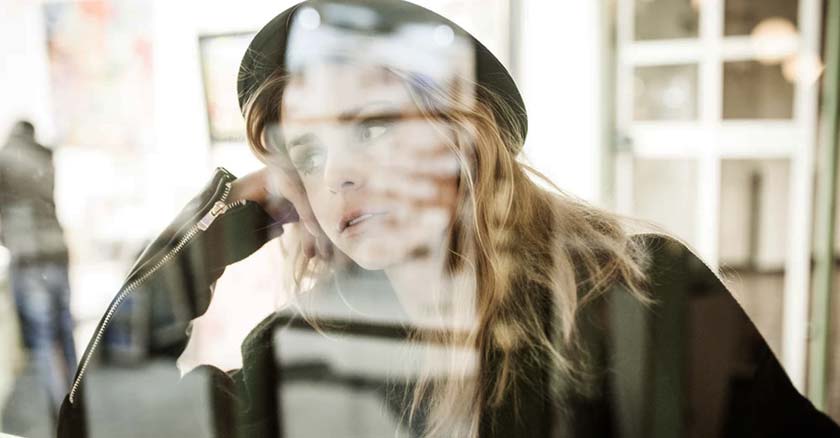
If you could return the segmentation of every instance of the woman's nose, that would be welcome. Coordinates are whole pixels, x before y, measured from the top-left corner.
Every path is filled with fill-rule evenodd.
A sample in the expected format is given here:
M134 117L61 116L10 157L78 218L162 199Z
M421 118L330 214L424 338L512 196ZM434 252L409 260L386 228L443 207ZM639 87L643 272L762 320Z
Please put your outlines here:
M328 185L328 190L334 194L338 194L340 192L350 191L355 189L357 185L356 181L350 180L345 180L339 184L336 189L336 186Z
M346 151L331 151L330 155L327 159L324 174L326 186L331 193L335 194L358 190L363 187L366 181L365 163Z

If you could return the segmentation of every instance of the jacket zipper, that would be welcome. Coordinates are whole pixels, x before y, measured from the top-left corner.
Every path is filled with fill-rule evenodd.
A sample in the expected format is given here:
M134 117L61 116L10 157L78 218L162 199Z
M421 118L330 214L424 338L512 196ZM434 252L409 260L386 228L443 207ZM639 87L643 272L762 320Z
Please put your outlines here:
M101 340L108 325L116 310L125 298L153 274L162 267L199 233L207 230L217 218L231 209L245 204L247 200L241 200L228 204L225 201L231 189L231 183L227 182L221 196L208 213L204 215L200 221L191 227L172 249L168 252L150 269L144 274L124 287L112 302L103 318L103 322L97 331L88 354L84 356L80 366L78 375L74 381L69 394L69 403L74 405L74 398L86 371L92 356Z

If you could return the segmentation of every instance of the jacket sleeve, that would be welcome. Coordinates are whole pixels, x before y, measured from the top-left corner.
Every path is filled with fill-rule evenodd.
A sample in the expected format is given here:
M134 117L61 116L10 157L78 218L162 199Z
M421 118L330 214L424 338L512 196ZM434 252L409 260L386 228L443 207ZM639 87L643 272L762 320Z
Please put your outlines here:
M111 321L109 316L117 313L129 298L142 297L144 301L152 303L151 314L153 337L159 332L165 332L169 346L186 345L188 328L191 321L205 313L211 300L214 284L228 266L249 256L273 238L282 234L282 225L277 223L255 202L243 202L232 204L227 199L231 183L237 178L222 167L217 169L202 190L191 199L168 225L146 247L134 263L122 285L100 322L97 333L107 330ZM97 346L95 336L88 345L85 355L92 354ZM231 206L222 212L216 208L219 203ZM83 355L82 366L86 363Z
M654 303L642 311L643 339L637 340L638 362L645 364L632 378L647 382L644 386L635 386L641 393L637 400L647 400L628 411L626 399L624 413L633 409L643 420L635 426L636 435L657 437L674 436L700 437L727 436L774 437L803 436L840 437L840 428L797 391L767 343L721 279L691 251L676 240L658 235L643 235L644 243L649 251L649 291ZM633 354L624 346L624 354ZM616 364L627 358L617 357ZM617 393L628 393L619 387Z
M209 305L216 282L223 274L227 266L247 258L270 240L282 234L282 226L272 223L271 217L256 203L250 202L233 209L218 218L206 231L200 233L175 256L166 261L156 273L145 281L137 291L152 296L152 318L155 328L185 336L187 328L191 321L205 313Z
M211 299L213 285L228 265L242 260L282 233L282 224L278 223L255 202L248 201L231 204L226 203L231 183L237 178L222 168L218 168L206 186L188 202L173 220L143 251L131 268L123 284L104 313L82 356L69 393L65 399L59 415L58 437L84 437L88 435L83 400L85 375L96 354L101 350L98 346L114 315L130 296L155 294L160 297L157 318L165 322L170 332L185 340L188 324L206 311Z

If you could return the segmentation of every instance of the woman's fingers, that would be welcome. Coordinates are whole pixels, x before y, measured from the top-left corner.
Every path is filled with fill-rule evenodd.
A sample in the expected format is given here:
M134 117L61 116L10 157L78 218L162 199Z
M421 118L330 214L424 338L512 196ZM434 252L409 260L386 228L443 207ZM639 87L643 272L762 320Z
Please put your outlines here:
M232 183L228 200L233 201L245 199L259 203L274 220L281 224L299 222L303 224L305 231L302 235L302 242L304 254L309 258L318 257L327 260L332 256L332 244L319 225L309 204L308 199L298 179L282 169L271 169L265 167L239 178Z
M305 257L310 259L315 257L317 252L316 248L315 237L307 232L303 232L301 235L301 243L303 251Z
M238 178L231 184L231 190L229 194L228 199L232 201L236 201L244 199L249 200L263 204L266 198L265 183L266 179L265 169L259 171L253 172Z
M267 181L266 188L269 199L285 199L293 205L296 216L296 220L301 222L306 230L303 241L304 252L309 258L317 256L325 260L329 259L332 254L332 244L321 228L312 210L305 192L298 179L281 168L272 172Z
M286 171L281 169L269 171L267 167L265 172L269 172L265 182L265 190L269 200L281 203L286 202L290 202L294 208L298 220L303 223L306 228L311 234L316 235L315 231L312 225L316 221L310 206L304 190L297 179Z

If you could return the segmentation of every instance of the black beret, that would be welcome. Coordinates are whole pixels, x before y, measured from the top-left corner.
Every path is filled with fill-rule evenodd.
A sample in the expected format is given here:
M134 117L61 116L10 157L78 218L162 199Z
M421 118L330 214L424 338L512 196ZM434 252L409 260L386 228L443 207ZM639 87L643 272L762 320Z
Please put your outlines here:
M515 82L506 68L480 41L453 22L425 8L403 0L344 0L340 3L361 4L373 8L386 15L408 15L414 17L418 16L450 26L456 33L467 36L475 50L476 81L481 86L501 97L516 117L516 126L505 127L519 130L524 138L527 131L527 114L522 97ZM270 75L279 70L285 70L285 54L288 36L295 13L303 7L323 4L326 0L306 0L287 9L275 17L258 32L251 42L240 64L237 87L240 107L244 114L244 107L251 95ZM507 118L497 113L497 119L502 124L506 124ZM481 100L482 92L476 97Z

